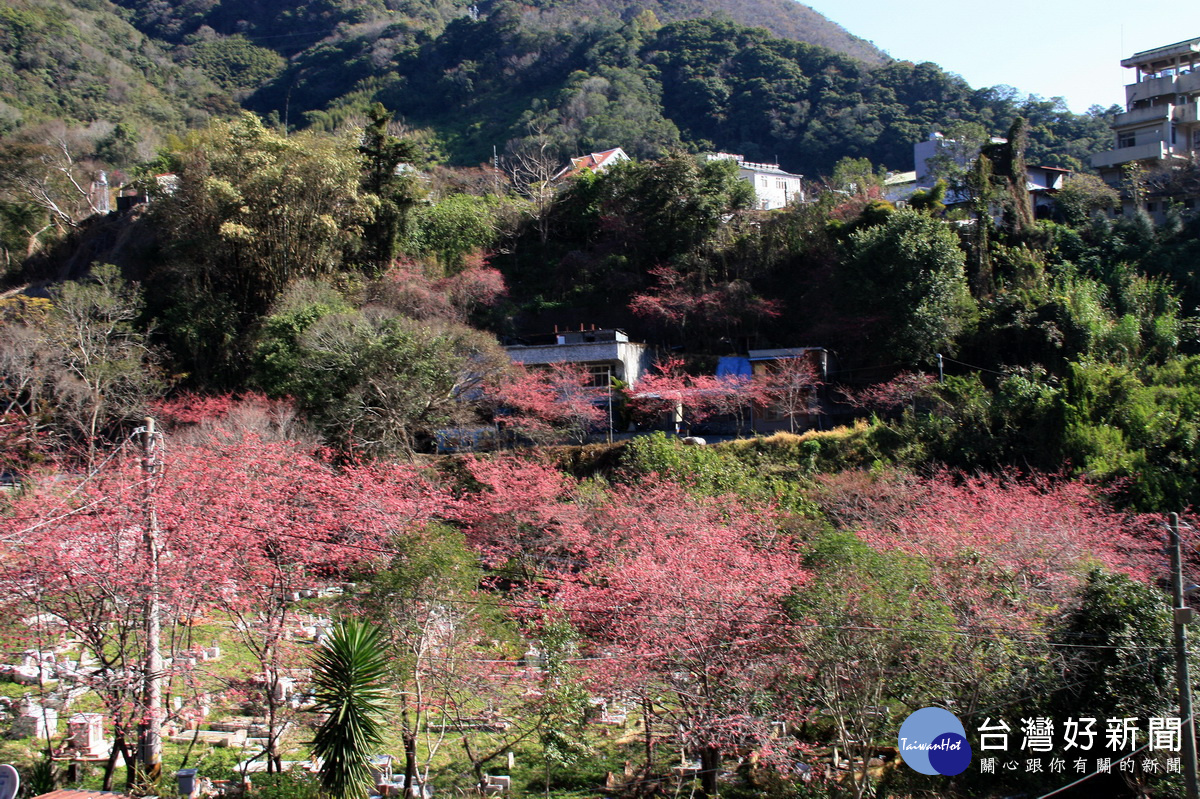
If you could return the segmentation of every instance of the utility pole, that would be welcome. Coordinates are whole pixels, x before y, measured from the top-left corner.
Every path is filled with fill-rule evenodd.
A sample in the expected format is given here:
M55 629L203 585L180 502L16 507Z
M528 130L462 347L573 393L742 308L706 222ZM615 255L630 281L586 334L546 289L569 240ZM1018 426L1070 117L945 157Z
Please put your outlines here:
M613 403L613 389L612 382L613 378L610 369L608 377L608 407L607 443L611 444L613 441L614 426Z
M145 515L144 544L148 566L145 628L146 634L146 654L144 668L144 701L146 716L142 725L139 744L141 765L144 777L149 787L155 786L161 777L162 755L162 659L160 647L161 629L159 599L158 528L154 499L155 483L160 469L155 454L156 438L154 418L147 417L142 432L142 469L145 487L142 503Z
M1188 799L1200 799L1200 786L1197 779L1197 752L1195 738L1185 625L1192 620L1194 610L1184 605L1184 586L1182 568L1181 540L1179 530L1179 517L1177 513L1170 513L1170 551L1172 566L1174 641L1182 734L1182 757L1185 768L1185 783Z

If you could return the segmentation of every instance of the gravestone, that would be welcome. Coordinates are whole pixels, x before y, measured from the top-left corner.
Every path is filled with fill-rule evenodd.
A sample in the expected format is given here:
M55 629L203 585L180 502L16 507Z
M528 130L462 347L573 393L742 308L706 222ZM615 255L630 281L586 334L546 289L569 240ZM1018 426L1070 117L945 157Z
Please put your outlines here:
M75 713L68 721L68 737L69 745L83 758L106 758L110 751L110 747L104 736L104 715L97 713Z

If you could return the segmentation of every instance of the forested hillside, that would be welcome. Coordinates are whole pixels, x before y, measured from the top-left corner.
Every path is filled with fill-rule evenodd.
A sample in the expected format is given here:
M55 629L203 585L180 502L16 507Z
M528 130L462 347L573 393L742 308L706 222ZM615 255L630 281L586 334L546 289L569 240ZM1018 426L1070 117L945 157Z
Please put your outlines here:
M338 2L312 2L251 4L234 0L170 5L146 0L121 0L116 4L134 12L133 23L152 36L178 43L205 27L221 35L241 34L264 42L264 46L290 56L348 25L379 27L380 23L405 25L437 36L450 20L469 15L488 15L505 5L497 0L474 2L467 0L345 0ZM778 37L813 43L874 64L888 61L884 54L804 5L788 0L616 0L602 3L595 0L529 0L516 6L529 25L538 28L571 28L601 20L628 20L648 10L664 22L713 17L724 18L744 26L765 28Z
M127 169L150 157L165 138L232 112L240 104L293 129L336 130L378 100L424 134L432 157L460 165L477 165L538 135L548 135L556 158L620 145L637 156L657 156L674 147L735 151L812 176L827 174L840 156L866 157L893 170L911 169L911 145L936 129L958 122L976 122L997 134L1018 111L1033 121L1031 156L1042 162L1078 168L1107 133L1102 115L1072 115L1062 106L971 86L933 65L894 62L792 0L604 4L581 2L460 2L250 4L246 3L174 4L141 2L73 4L59 0L19 0L0 17L5 56L3 130L45 140L39 123L57 120L79 132L76 156L99 155L109 168ZM120 123L139 146L102 147L106 135Z
M202 124L212 115L230 114L237 103L203 74L181 61L167 44L139 32L108 3L76 3L53 0L17 0L0 7L0 136L23 127L53 122L64 126L83 125L109 130L119 122L164 133Z
M496 338L586 324L625 328L635 339L688 354L685 372L712 375L718 357L754 348L820 346L835 354L830 421L852 419L852 407L896 417L898 439L879 455L907 463L972 469L1025 468L1077 470L1120 487L1127 502L1147 509L1200 501L1193 474L1195 398L1197 220L1177 207L1156 227L1144 213L1113 220L1105 214L1116 195L1089 175L1076 176L1060 194L1055 217L1035 220L1023 186L1025 119L1013 122L1010 143L989 145L964 183L972 204L949 212L932 191L901 210L880 198L880 173L865 159L841 159L828 189L808 203L769 213L753 211L753 194L729 161L706 161L677 151L555 184L539 168L557 169L557 160L534 148L496 170L396 169L422 159L420 142L395 137L386 109L376 105L365 128L283 134L248 114L177 142L161 163L175 175L174 188L134 212L70 223L58 245L14 266L13 277L53 277L111 260L146 289L121 315L127 334L141 329L140 358L161 376L153 385L206 391L257 390L292 399L330 445L382 455L429 449L439 427L489 421L516 396ZM42 388L10 399L36 417L58 389L35 347L13 366ZM533 416L549 412L563 433L594 425L579 408L554 411L523 399ZM137 397L120 408L91 406L97 417L71 434L122 424ZM939 353L951 359L942 387L903 382L912 370L929 374ZM893 399L855 400L856 393L898 374ZM36 338L44 317L20 311L9 329ZM124 392L97 389L108 404Z

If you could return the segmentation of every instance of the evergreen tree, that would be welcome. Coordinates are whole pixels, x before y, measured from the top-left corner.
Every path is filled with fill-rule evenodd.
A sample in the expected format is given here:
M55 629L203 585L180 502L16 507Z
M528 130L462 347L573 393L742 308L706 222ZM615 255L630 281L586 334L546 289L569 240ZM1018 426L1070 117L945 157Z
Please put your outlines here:
M392 116L381 103L374 103L368 111L369 121L363 132L358 152L362 160L362 188L375 202L373 219L363 226L361 259L365 271L372 276L380 275L387 269L398 250L399 241L409 223L411 210L417 199L414 179L400 171L401 166L411 163L416 157L416 148L410 141L392 136L387 129Z

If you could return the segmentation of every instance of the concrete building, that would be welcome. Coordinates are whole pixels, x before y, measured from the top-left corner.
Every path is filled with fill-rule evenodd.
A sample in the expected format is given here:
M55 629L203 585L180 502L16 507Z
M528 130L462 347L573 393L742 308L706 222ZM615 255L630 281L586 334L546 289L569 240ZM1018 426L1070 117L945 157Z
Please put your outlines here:
M591 376L591 387L607 390L613 377L631 386L651 367L651 353L644 344L631 342L625 332L617 329L594 329L571 331L556 331L553 335L526 338L519 343L507 344L505 348L512 360L528 366L562 363L576 364L586 369Z
M742 155L722 152L708 155L707 160L732 160L737 163L740 178L750 183L754 189L756 197L756 207L762 210L769 210L782 208L793 202L801 202L805 200L802 182L803 176L786 172L776 163L759 163L746 161Z
M914 144L914 171L891 174L884 182L884 198L898 204L905 204L915 192L932 188L938 180L937 168L939 159L947 159L962 171L968 169L979 154L978 149L961 146L955 140L946 138L939 132L934 132L925 140ZM1062 188L1071 170L1055 167L1028 165L1026 172L1026 189L1030 193L1035 213L1040 217L1051 214L1053 206L1053 195ZM968 202L970 197L951 188L943 201L949 208ZM1004 144L1007 140L1001 137L991 137L990 144Z
M1121 186L1124 166L1137 163L1153 173L1191 165L1200 149L1200 119L1197 114L1200 103L1200 37L1137 53L1121 61L1122 66L1134 71L1133 81L1126 86L1126 111L1116 117L1112 126L1115 137L1115 148L1092 156L1092 164L1109 185Z

